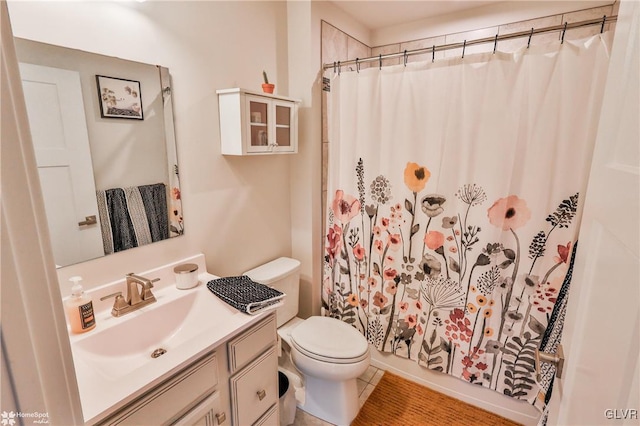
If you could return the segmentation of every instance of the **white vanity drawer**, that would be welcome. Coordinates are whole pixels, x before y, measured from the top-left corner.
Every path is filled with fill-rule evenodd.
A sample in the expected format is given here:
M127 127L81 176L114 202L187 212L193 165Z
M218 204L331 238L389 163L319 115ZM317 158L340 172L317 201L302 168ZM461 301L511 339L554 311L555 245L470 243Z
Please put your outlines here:
M101 424L118 425L158 425L171 423L189 411L208 394L213 393L214 389L218 382L218 374L215 352L206 356L189 367L166 381L150 392L144 395L111 417Z
M277 341L276 315L272 313L269 317L238 337L228 343L228 347L229 369L232 374L254 359L265 350L269 347L275 345Z
M274 406L257 421L253 426L280 426L279 419L279 412L278 408L279 408L278 404L274 404Z
M233 424L237 426L245 426L252 425L266 413L273 405L278 403L277 366L277 356L275 346L270 349L253 362L230 379L230 385L233 416Z
M220 392L216 391L195 407L188 413L171 426L217 426L230 423L227 420L227 416L222 408L222 404L220 399Z

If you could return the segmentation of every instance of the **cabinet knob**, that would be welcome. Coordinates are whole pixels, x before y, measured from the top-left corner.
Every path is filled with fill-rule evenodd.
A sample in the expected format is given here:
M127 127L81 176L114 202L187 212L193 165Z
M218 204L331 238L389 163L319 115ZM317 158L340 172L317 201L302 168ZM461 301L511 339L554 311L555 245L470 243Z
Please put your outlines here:
M261 390L257 392L258 397L260 401L264 399L266 396L266 392L265 390Z
M225 412L223 412L215 414L216 420L218 424L219 425L223 423L226 419L226 415Z

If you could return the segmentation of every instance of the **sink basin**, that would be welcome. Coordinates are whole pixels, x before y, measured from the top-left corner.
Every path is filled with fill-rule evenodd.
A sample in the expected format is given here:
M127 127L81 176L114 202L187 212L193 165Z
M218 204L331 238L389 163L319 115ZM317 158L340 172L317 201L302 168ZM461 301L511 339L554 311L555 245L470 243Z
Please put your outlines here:
M189 324L196 324L206 319L207 315L203 308L205 303L198 303L198 292L190 292L168 301L158 295L158 303L147 306L124 317L108 319L113 325L88 334L84 339L79 340L73 344L75 355L104 377L117 380L157 358L151 356L154 350L161 348L168 352L194 335L198 330L189 330Z

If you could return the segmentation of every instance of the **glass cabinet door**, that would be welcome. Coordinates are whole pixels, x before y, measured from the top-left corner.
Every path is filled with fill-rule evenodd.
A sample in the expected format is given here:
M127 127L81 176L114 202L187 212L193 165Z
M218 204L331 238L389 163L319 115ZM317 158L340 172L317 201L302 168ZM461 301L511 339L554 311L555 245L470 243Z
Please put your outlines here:
M275 102L275 116L276 120L275 131L275 141L278 147L291 147L291 137L292 125L293 109L290 104Z
M268 102L251 99L249 100L250 144L251 147L267 147L269 144L269 137L268 126L270 117L269 116L269 106Z

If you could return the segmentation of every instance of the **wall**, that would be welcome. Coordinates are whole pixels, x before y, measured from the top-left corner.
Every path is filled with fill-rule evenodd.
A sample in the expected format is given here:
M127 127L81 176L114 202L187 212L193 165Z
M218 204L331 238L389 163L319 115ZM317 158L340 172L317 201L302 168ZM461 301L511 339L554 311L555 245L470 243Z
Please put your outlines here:
M82 424L82 414L70 346L53 261L53 257L46 227L46 220L33 147L26 118L26 109L6 3L0 4L0 68L1 92L0 102L1 138L1 158L2 202L0 208L1 265L0 269L2 325L2 350L0 354L2 365L2 391L0 401L3 413L46 413L43 423L56 424ZM15 423L24 424L23 419L17 418Z
M167 155L164 141L165 137L163 103L160 91L160 78L159 71L155 65L144 64L57 46L15 38L18 61L27 63L75 71L79 73L96 188L102 190L118 187L137 186L162 182L169 186ZM102 75L139 81L144 120L102 118L97 90L96 75Z
M517 1L496 2L455 13L436 16L431 18L418 20L375 30L372 35L372 46L379 46L412 40L416 40L448 34L468 32L468 31L499 26L506 23L520 22L542 17L561 15L570 12L604 6L611 5L614 0L577 0L547 1L535 1L523 0Z
M15 36L137 61L169 67L172 75L176 132L186 235L58 270L64 296L69 293L66 283L69 275L82 274L88 287L117 279L127 272L144 270L199 251L206 255L208 271L220 275L237 274L277 257L291 254L290 163L297 156L224 157L220 153L216 89L239 87L260 90L263 68L276 85L276 92L294 97L296 93L288 93L287 27L286 2L237 2L9 2L9 10Z
M506 11L504 5L492 5L454 16L446 16L407 25L401 25L378 30L373 38L376 43L372 50L372 55L399 53L405 50L427 48L437 45L460 43L464 41L509 34L524 31L528 31L532 28L541 28L601 18L615 14L617 9L611 3L604 6L586 8L591 2L551 2L546 6L541 2L524 2L511 5ZM593 26L567 31L564 40L573 40L588 37L601 31L599 26ZM504 52L513 52L528 45L527 37L499 42L497 49ZM560 39L560 33L550 33L533 36L531 40L532 45L549 43ZM465 55L483 52L492 52L494 45L490 44L471 46L465 49ZM436 59L461 56L462 48L436 52ZM431 54L409 56L411 62L431 60ZM401 63L401 58L384 60L388 66ZM606 24L604 30L612 30L615 24Z
M324 250L322 234L322 214L323 210L321 196L322 157L321 120L322 113L321 68L321 21L330 19L351 30L351 34L356 34L368 41L369 30L328 1L308 0L287 2L288 56L290 94L302 100L299 112L299 152L291 163L291 222L292 256L302 261L301 272L300 305L299 316L304 317L320 314L321 299L320 294Z

